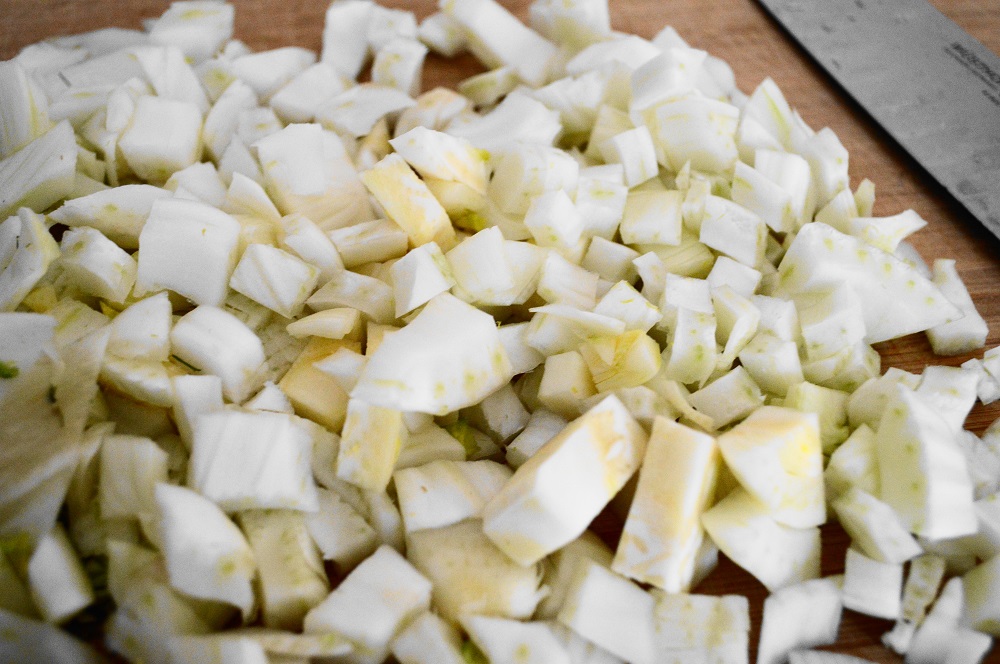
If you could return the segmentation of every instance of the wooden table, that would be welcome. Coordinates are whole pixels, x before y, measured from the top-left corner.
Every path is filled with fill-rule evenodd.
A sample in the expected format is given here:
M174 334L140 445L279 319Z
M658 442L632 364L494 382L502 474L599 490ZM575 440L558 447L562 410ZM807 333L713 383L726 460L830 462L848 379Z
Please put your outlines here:
M753 0L611 0L613 28L650 38L666 24L672 24L688 42L728 61L734 69L739 87L749 94L767 75L774 79L790 102L813 128L831 127L849 151L852 188L866 176L876 183L875 215L891 215L911 207L930 223L911 240L926 260L954 258L978 308L991 328L987 347L1000 345L1000 243L983 229L846 97ZM168 3L149 0L0 0L0 58L10 58L23 46L50 36L112 26L139 28L141 19L159 16ZM295 44L319 51L326 0L238 0L235 35L257 50ZM1000 52L1000 9L994 0L935 0L936 6L995 52ZM901 662L880 645L879 638L891 623L845 611L836 650L878 662ZM982 353L950 358L935 358L923 334L879 344L884 369L893 366L916 372L931 363L955 365ZM726 562L697 590L712 593L734 592L750 596L753 622L752 643L756 642L765 589L743 571ZM472 58L465 56L449 61L431 57L424 77L425 87L452 84L480 69ZM823 574L840 573L847 539L838 527L826 526ZM987 407L977 406L967 421L968 428L979 434L1000 415L1000 403ZM381 0L384 4L414 11L422 18L434 10L430 0ZM503 2L523 19L529 0ZM989 660L1000 662L997 652Z

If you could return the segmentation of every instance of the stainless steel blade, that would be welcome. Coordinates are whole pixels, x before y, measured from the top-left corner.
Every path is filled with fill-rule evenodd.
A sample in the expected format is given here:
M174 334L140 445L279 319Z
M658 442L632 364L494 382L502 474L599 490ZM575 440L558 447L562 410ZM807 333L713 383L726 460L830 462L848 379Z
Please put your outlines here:
M1000 58L924 0L758 0L823 68L917 161L999 239L1000 235Z

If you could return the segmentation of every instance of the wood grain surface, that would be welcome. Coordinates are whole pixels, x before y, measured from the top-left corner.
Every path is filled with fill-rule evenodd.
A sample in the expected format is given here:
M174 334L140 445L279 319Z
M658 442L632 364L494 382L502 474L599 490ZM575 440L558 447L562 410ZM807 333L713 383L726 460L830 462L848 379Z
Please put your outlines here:
M768 75L775 80L789 101L813 128L831 127L849 151L852 188L866 176L876 183L875 215L891 215L911 207L930 223L911 240L925 259L952 258L990 329L987 348L1000 343L1000 243L984 230L927 175L824 74L753 0L611 0L613 28L650 38L666 24L673 25L688 42L726 60L733 67L739 87L749 93ZM158 0L0 0L0 59L10 58L23 46L47 37L109 26L140 28L142 19L157 17L168 4ZM328 3L322 0L236 0L236 35L256 50L291 45L320 50L323 13ZM902 662L880 645L880 636L891 624L845 610L838 645L828 649L877 662ZM1000 4L995 0L935 0L938 8L995 52L1000 52ZM883 369L893 366L919 373L928 364L956 365L983 352L952 358L935 358L923 334L879 344ZM756 643L765 590L758 582L725 560L698 592L747 594L751 599L753 625L752 642ZM469 56L448 61L431 56L425 71L425 88L453 84L482 68ZM824 527L823 573L842 572L847 538L837 526ZM1000 403L987 407L977 405L966 426L978 434L1000 416ZM434 11L432 1L379 0L387 5L412 10L421 18ZM527 14L528 0L503 2L522 18ZM1000 654L994 653L987 661L1000 662Z

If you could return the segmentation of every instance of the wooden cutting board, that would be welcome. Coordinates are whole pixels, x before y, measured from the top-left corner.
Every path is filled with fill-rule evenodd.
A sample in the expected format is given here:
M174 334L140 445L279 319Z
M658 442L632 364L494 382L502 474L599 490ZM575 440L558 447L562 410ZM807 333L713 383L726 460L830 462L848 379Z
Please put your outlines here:
M789 101L813 128L832 127L849 152L852 187L866 177L876 183L875 215L891 215L911 207L930 223L911 239L926 261L952 257L976 304L991 329L987 347L1000 345L1000 242L984 230L882 132L823 74L754 0L611 0L612 24L618 30L650 38L665 25L672 24L688 42L726 60L733 67L739 87L749 93L768 75L775 80ZM0 58L9 59L23 46L48 37L110 26L137 28L143 19L157 17L169 3L151 0L0 0ZM238 0L235 35L256 50L295 45L319 51L326 0ZM880 637L892 624L845 611L838 644L831 649L877 662L902 662L880 645ZM938 8L995 52L1000 52L1000 11L993 0L935 0ZM923 334L879 344L884 369L892 366L919 373L928 363L956 365L983 352L952 358L935 358ZM698 592L747 594L751 599L752 643L756 643L765 591L759 583L725 560ZM431 57L424 74L425 88L453 84L482 68L469 56L448 61ZM837 526L824 527L823 574L841 573L847 538ZM988 407L976 406L966 426L979 434L1000 415L1000 403ZM434 11L431 0L379 0L386 5L411 10L421 18ZM503 3L524 19L529 0L516 0ZM1000 653L989 659L1000 663Z

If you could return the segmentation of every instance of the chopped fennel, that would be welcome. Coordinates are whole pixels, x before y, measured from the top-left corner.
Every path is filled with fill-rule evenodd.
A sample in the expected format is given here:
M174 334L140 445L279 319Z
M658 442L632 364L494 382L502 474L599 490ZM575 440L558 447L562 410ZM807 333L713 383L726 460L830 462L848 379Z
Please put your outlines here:
M427 19L365 0L334 0L326 12L321 53L291 46L256 53L233 37L234 4L180 0L139 31L100 31L34 45L0 68L0 391L0 487L0 653L25 661L97 657L59 628L106 611L105 646L123 657L152 661L302 661L311 657L377 662L747 662L750 612L745 598L692 595L721 552L767 587L759 660L821 661L824 654L798 650L835 642L842 607L898 621L885 641L913 661L979 661L998 635L1000 447L961 429L974 403L1000 396L996 348L958 368L929 366L921 376L881 368L873 343L925 331L935 353L954 356L983 348L990 333L953 261L937 259L931 274L905 239L927 223L912 211L875 218L872 182L849 188L846 150L831 129L810 129L769 78L746 97L726 64L665 29L651 40L612 31L607 0L535 0L524 23L494 0L443 0ZM421 90L427 50L449 56L468 50L489 70L448 89ZM818 578L824 523L835 518L851 539L844 578ZM608 507L622 535L599 539L589 526ZM107 557L109 601L88 571Z

